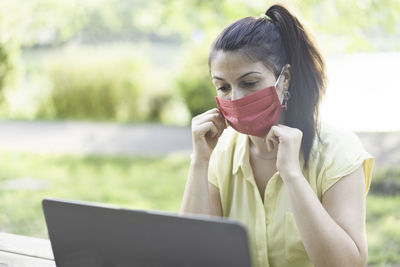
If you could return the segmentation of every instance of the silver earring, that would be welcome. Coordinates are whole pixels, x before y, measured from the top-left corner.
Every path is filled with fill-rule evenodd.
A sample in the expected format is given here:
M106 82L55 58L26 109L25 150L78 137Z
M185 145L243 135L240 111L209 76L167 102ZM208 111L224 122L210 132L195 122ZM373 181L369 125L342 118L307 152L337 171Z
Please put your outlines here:
M283 99L283 103L285 108L285 111L287 111L288 100L290 99L290 92L287 90L286 89L283 93L284 97Z

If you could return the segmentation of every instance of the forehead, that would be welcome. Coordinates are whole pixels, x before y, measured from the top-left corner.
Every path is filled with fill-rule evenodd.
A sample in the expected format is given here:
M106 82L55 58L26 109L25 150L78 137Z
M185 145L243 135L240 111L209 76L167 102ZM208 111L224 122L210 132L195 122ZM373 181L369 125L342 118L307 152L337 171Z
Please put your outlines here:
M250 71L256 71L260 72L265 75L273 75L273 73L260 61L255 62L243 53L239 51L222 51L220 50L215 52L214 56L210 64L210 71L212 76L216 76L224 78L236 78L241 75Z

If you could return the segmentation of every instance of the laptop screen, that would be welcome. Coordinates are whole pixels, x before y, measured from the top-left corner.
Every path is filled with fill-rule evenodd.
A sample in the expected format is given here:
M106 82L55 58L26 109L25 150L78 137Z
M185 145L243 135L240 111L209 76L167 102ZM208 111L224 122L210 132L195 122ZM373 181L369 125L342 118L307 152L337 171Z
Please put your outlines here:
M251 267L247 233L245 228L237 222L218 217L194 216L179 216L171 213L139 210L130 210L90 203L50 199L44 199L42 203L49 235L57 267L126 266L154 266L173 267L182 266L193 267L208 266Z

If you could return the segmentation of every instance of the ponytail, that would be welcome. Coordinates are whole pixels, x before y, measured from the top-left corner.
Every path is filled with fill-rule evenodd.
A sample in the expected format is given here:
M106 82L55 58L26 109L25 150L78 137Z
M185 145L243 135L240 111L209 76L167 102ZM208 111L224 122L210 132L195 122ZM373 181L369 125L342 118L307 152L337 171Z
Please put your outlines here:
M288 102L288 109L285 116L285 124L291 127L298 128L303 132L302 145L301 147L305 161L307 167L310 152L315 136L319 139L318 121L319 119L318 109L321 97L325 92L326 81L324 60L307 32L298 19L282 6L278 5L273 5L266 11L266 15L270 17L274 24L279 30L284 48L286 53L287 61L291 66L290 72L291 76L289 91L291 96Z
M325 65L322 57L299 20L284 7L280 5L273 5L266 11L265 16L259 18L247 17L233 23L223 30L211 46L209 57L209 67L217 51L240 51L255 61L260 61L277 76L284 65L290 64L290 85L288 89L290 95L285 116L285 125L300 129L303 133L301 148L304 160L304 167L307 168L311 150L315 137L319 140L318 119L318 109L321 98L325 91Z

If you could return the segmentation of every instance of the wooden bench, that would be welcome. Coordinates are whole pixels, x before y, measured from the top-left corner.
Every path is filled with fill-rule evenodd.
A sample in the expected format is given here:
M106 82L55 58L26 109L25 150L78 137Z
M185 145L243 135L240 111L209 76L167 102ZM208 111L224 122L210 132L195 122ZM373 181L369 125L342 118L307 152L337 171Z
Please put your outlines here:
M56 267L50 243L49 240L24 236L12 234L4 233L0 233L0 267Z

